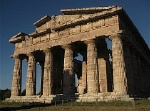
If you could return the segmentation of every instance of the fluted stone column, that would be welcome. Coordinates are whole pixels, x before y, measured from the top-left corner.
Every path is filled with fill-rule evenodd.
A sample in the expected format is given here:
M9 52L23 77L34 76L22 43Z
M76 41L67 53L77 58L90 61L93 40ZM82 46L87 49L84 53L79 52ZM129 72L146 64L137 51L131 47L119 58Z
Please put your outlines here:
M53 83L52 85L53 81L53 74L52 76L53 70L53 58L52 54L51 49L46 49L45 51L44 49L45 57L44 69L43 84L43 96L44 96L52 95L52 91Z
M137 88L138 87L136 82L137 80L136 81L136 77L138 74L138 70L136 69L138 69L136 57L134 50L132 49L131 53L131 57L132 67L131 68L135 70L132 70L133 76L132 82L133 86L132 88L133 90L133 95L137 94L138 93Z
M85 42L87 45L87 93L90 94L97 94L98 92L98 78L97 63L97 52L96 47L94 41L95 40L90 40Z
M87 86L87 75L86 71L87 73L86 61L82 61L82 77L80 77L79 81L78 79L79 87L79 94L84 94L86 92Z
M40 95L43 95L43 82L44 70L44 64L43 63L39 65L41 65L41 86L40 89L41 87L40 91L41 89Z
M85 94L87 87L86 89L87 85L87 67L85 59L83 62L82 60L82 85L83 91Z
M100 88L100 92L107 92L108 91L107 88L107 84L108 86L107 81L107 73L106 69L107 71L106 67L107 63L106 65L106 60L103 58L99 58L98 60L98 64L99 68L98 66L99 72L99 78Z
M113 62L112 60L113 64L113 76L114 88L114 92L118 94L125 94L127 93L126 86L127 88L126 75L125 65L124 56L123 47L122 38L122 34L118 34L120 33L113 35L110 37L112 41L112 52Z
M73 52L71 48L71 45L66 45L62 47L65 49L64 60L64 71L63 86L63 94L66 95L74 95L75 93L75 76L73 70Z
M138 54L136 54L137 61L137 65L138 69L137 68L138 72L138 74L137 76L136 74L138 83L140 83L138 86L139 93L142 94L144 92L145 88L144 87L145 81L142 80L146 80L144 78L145 74L142 70L141 64L140 55Z
M123 42L125 43L124 48L124 53L126 60L125 58L126 70L126 74L128 87L127 90L128 94L132 95L134 91L133 88L134 90L133 86L134 88L134 79L133 72L134 74L133 70L134 71L132 67L133 63L132 65L132 59L130 45L128 42Z
M97 50L98 56L98 66L99 82L99 88L101 93L111 91L112 87L111 88L112 84L111 86L112 82L111 81L112 78L110 70L109 55L109 51L107 47L107 43L106 43L105 39L100 39L102 40L98 41L96 45L97 45L97 48L98 52Z
M22 61L19 57L19 55L14 55L13 57L15 60L14 68L13 77L12 84L11 97L15 96L19 96L21 93L21 83L22 69L21 71L22 67Z
M26 88L26 96L30 96L35 95L36 91L36 68L35 70L36 67L35 58L33 53L26 54L28 55L28 66L27 73Z

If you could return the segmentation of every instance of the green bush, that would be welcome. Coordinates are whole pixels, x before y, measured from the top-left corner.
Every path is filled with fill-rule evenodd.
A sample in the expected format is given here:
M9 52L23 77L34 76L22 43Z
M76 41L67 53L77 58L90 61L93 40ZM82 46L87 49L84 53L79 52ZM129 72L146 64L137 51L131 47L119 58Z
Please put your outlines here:
M5 98L9 98L11 95L11 90L7 89L3 90L0 90L0 99L1 101L7 99Z

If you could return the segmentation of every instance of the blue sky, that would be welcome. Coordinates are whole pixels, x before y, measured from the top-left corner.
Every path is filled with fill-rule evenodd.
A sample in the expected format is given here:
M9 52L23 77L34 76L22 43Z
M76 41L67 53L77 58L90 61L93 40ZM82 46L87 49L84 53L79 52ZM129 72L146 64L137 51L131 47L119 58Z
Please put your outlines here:
M13 54L14 48L13 44L9 43L8 40L13 36L20 32L30 33L34 31L35 27L33 24L35 22L45 15L56 15L61 14L60 11L61 9L72 8L83 8L90 7L107 6L118 5L123 7L137 28L141 34L148 45L150 48L150 0L0 0L0 89L11 88L11 86L13 70L14 60L9 56ZM23 79L23 84L25 84L25 79ZM27 76L24 73L23 77ZM26 73L25 69L22 70Z

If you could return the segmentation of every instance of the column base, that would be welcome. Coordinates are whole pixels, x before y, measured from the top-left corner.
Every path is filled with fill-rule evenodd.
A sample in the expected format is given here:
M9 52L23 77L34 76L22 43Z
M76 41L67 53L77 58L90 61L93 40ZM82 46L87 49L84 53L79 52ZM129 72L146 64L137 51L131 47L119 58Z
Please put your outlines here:
M42 96L38 95L32 96L14 96L10 98L7 98L6 101L11 102L36 102L47 103L51 103L65 101L69 101L84 102L102 101L133 101L134 99L135 98L130 98L129 95L112 92L105 92L107 93L103 93L93 94L94 95L90 94L90 96L88 93L84 94L80 94L78 93L74 95L66 95L60 94L56 95Z
M57 100L58 99L60 99L58 97L56 98L56 95L52 95L46 96L34 95L36 96L14 96L6 99L5 101L11 102L15 102L13 101L18 102L35 102L48 103L52 103L52 102Z
M61 102L62 100L65 101L71 100L75 100L76 96L74 95L68 95L58 94L56 95L42 96L41 95L27 96L13 96L9 98L8 98L4 101L13 102L35 102L48 103Z
M79 95L79 97L75 100L78 102L82 102L80 101L84 102L88 102L99 101L120 101L118 100L123 101L133 101L134 99L135 98L130 98L129 95L118 94L113 92L107 92L105 93L100 93L91 95L90 93L90 95L88 94Z

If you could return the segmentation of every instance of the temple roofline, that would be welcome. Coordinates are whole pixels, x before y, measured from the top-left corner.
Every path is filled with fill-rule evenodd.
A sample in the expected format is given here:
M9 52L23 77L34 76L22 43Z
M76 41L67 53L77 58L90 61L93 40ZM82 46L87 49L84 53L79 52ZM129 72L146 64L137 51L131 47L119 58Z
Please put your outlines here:
M65 15L79 14L90 14L100 12L114 8L123 8L119 6L109 6L107 7L98 7L86 8L82 8L68 9L62 9L61 12Z
M32 25L39 27L37 26L40 26L50 20L51 18L51 17L47 15L43 17L39 20L37 21Z
M22 32L19 32L19 33L15 35L11 38L9 40L10 43L14 43L15 44L17 42L25 40L25 36L29 34L27 34Z

